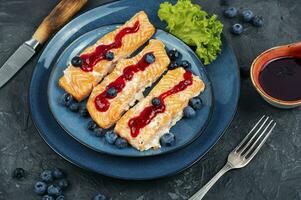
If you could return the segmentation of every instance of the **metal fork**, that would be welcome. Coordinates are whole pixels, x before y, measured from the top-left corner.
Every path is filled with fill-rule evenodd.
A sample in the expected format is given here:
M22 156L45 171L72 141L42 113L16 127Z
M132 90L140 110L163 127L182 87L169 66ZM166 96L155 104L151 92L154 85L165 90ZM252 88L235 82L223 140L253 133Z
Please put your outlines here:
M201 200L210 189L217 181L220 177L230 170L235 169L242 168L246 166L258 152L269 136L276 125L276 123L268 117L263 116L255 125L252 129L239 145L229 154L227 162L223 168L204 186L188 200Z

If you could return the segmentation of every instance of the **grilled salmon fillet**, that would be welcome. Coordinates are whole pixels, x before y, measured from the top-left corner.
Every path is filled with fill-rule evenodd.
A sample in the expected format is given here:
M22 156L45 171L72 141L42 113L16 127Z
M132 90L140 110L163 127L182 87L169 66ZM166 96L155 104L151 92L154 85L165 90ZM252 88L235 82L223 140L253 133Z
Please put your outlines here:
M173 125L182 118L183 109L187 106L190 99L200 94L205 88L204 82L190 72L187 71L182 68L178 68L168 72L151 91L149 95L132 108L126 112L116 124L115 131L118 135L124 138L135 148L141 151L147 150L151 148L155 149L160 148L160 137L164 134L168 132ZM155 98L160 100L160 105L155 105L151 102Z
M94 88L87 103L87 108L93 120L102 128L108 128L115 124L120 118L124 112L138 100L138 101L143 98L143 91L161 76L168 66L170 61L165 49L164 43L159 40L150 40L148 45L138 54L134 57L130 59L123 59L119 61L113 71L107 76L104 79L101 83ZM107 93L110 88L118 89L115 97L110 98ZM147 63L147 61L154 61L151 63ZM148 60L153 58L155 60ZM145 57L150 56L150 58Z
M79 56L84 60L85 67L76 67L70 64L64 72L64 74L59 80L59 86L72 95L77 101L81 101L87 97L88 97L92 90L114 67L117 61L121 59L129 56L148 40L155 32L155 28L150 22L145 12L141 11L134 16L127 22L112 32L108 33L100 39L93 45L86 48ZM105 48L110 45L109 52L113 53L113 59L111 60L105 58L104 52L109 51Z

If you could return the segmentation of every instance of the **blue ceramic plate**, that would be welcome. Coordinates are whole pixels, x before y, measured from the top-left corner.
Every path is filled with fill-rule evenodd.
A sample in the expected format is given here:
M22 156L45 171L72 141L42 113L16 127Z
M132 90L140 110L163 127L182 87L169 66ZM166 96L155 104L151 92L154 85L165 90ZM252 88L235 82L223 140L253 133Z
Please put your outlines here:
M166 154L156 156L135 158L114 156L97 152L81 144L62 129L53 116L49 108L47 94L48 82L54 63L68 46L77 38L84 34L103 26L114 24L120 24L126 19L130 18L134 13L144 9L157 28L164 29L165 24L161 23L157 16L157 12L159 5L164 0L149 1L145 1L142 5L140 0L122 0L96 8L76 18L55 35L44 50L33 73L30 87L29 96L30 108L33 121L43 139L59 154L69 161L79 166L105 175L122 179L135 180L142 180L158 178L174 174L183 170L190 166L201 158L219 139L234 117L239 96L240 82L238 69L234 52L225 38L223 38L223 42L222 51L215 62L206 67L208 75L211 81L213 92L215 96L212 114L208 124L200 136L190 144L179 150Z
M106 142L104 137L100 138L95 137L92 132L87 129L87 125L90 119L83 118L77 113L73 113L59 103L59 100L65 92L62 89L58 87L58 80L63 75L63 71L74 56L79 54L83 49L97 41L100 37L116 28L116 25L111 25L98 28L82 35L68 46L57 60L50 63L56 63L52 66L49 67L53 69L49 79L48 92L48 98L50 109L58 122L69 134L80 142L97 151L103 152L114 155L135 157L144 156L157 155L170 152L183 147L191 142L199 136L204 128L209 117L212 106L212 93L211 84L208 79L202 64L198 58L191 49L182 42L173 36L161 30L157 30L157 31L153 38L163 41L168 50L175 48L182 53L182 60L188 60L192 65L192 71L197 75L205 82L206 88L201 96L203 104L203 108L197 112L197 115L191 119L183 119L174 126L170 131L175 134L176 138L175 144L169 147L163 147L157 150L149 150L141 152L131 147L121 149ZM55 41L52 45L57 46ZM86 101L81 104L85 105Z

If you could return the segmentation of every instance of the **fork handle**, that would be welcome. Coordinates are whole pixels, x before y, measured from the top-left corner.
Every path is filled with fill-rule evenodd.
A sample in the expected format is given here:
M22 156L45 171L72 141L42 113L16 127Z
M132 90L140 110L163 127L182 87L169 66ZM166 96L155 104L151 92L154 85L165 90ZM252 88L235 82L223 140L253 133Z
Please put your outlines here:
M222 176L227 172L234 168L228 163L225 164L225 165L213 178L205 185L196 193L188 200L201 200L211 188L219 179Z

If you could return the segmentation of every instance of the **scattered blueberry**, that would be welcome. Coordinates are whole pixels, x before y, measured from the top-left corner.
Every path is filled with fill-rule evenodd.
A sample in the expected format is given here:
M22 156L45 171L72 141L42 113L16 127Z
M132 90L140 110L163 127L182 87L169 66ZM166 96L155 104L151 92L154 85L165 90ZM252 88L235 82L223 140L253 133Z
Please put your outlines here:
M93 130L93 134L97 137L101 137L105 135L105 132L102 128L98 127Z
M107 200L106 196L105 196L102 194L98 194L92 199L95 200Z
M118 137L114 131L109 131L105 133L105 140L110 144L114 144L117 138Z
M61 179L65 177L65 176L64 172L60 169L59 168L55 168L52 173L53 173L53 177L56 179Z
M52 196L46 195L45 194L42 198L42 200L55 200Z
M173 61L180 58L181 56L181 54L175 49L171 49L173 50L169 50L168 53L169 58Z
M237 16L238 10L234 7L230 7L228 8L224 11L224 15L228 18L235 18L233 17Z
M190 118L195 116L196 114L195 110L190 106L188 106L184 108L183 114L185 118Z
M173 63L172 61L168 67L169 70L172 70L177 68L178 66L179 68L179 63L178 63L174 61Z
M253 19L254 15L252 11L250 10L244 10L242 13L242 20L245 22L249 22Z
M117 90L113 87L109 88L107 91L107 95L110 97L116 97L117 95Z
M170 133L167 133L165 134L160 138L160 142L162 146L170 146L175 142L175 138L174 134Z
M262 27L264 25L264 21L262 16L254 16L252 20L252 24L256 27Z
M61 195L57 197L56 200L65 200L65 196L63 195Z
M47 189L47 184L45 182L39 181L34 185L34 192L39 195L44 195Z
M155 61L155 57L152 53L148 53L145 58L145 61L149 64L156 62Z
M53 182L53 178L52 171L48 170L44 170L40 175L41 180L47 183L51 182L52 180Z
M87 111L86 106L83 105L79 107L79 112L80 116L84 117L88 117L89 116L88 109Z
M64 179L59 180L58 182L58 186L63 190L67 189L69 185L69 184L68 180L63 178Z
M119 137L118 137L115 142L115 144L118 148L123 149L121 148L126 148L128 145L128 143L126 139Z
M191 99L190 98L189 104L193 109L197 110L201 108L202 106L202 101L199 97L195 97Z
M236 35L240 35L243 31L243 26L241 24L237 23L233 25L232 28L232 33Z
M97 128L97 124L95 122L91 120L91 121L88 122L88 124L87 128L92 131Z
M48 186L47 191L48 195L54 196L58 196L62 194L62 190L59 186L55 185L51 184L53 185Z
M68 107L70 111L74 112L78 112L79 108L79 104L77 102L73 102L68 106L70 107Z
M63 178L64 179L60 179L58 182L58 186L63 190L67 189L69 186L69 181L67 179Z
M180 66L181 66L186 69L190 67L191 66L190 62L186 61L188 60L183 60L182 62L181 60Z
M151 102L152 102L152 105L155 106L160 106L161 104L161 100L159 98L155 97L154 97Z
M80 56L76 56L72 58L71 63L74 67L81 67L83 63L83 61Z
M105 56L107 60L112 61L114 58L114 53L112 52L107 52Z
M16 179L20 179L24 177L25 175L25 170L22 168L18 168L14 169L14 170L12 174L12 177Z
M62 104L63 105L67 107L71 105L70 104L73 102L73 98L70 94L66 93L64 94L63 95L61 100Z

